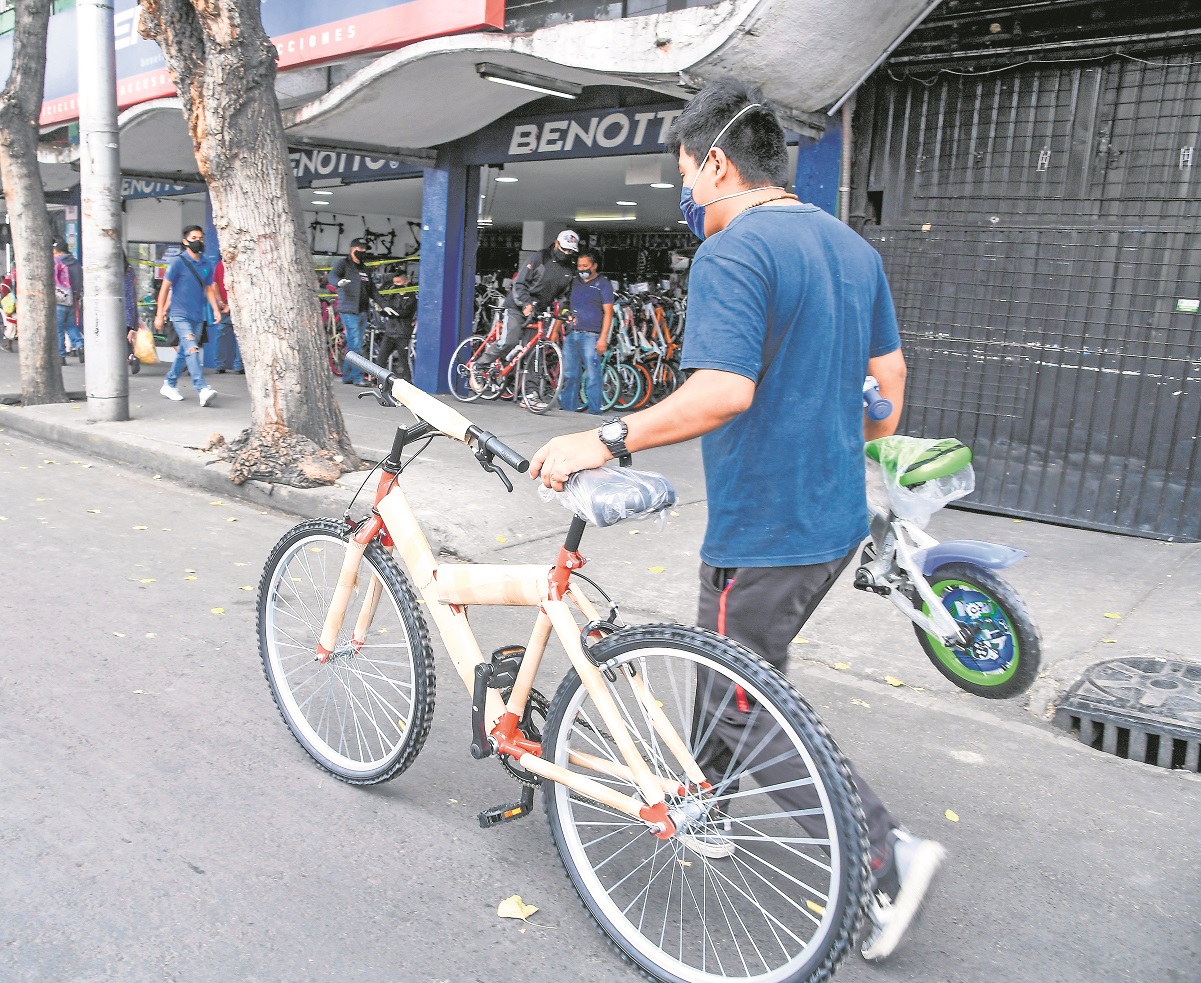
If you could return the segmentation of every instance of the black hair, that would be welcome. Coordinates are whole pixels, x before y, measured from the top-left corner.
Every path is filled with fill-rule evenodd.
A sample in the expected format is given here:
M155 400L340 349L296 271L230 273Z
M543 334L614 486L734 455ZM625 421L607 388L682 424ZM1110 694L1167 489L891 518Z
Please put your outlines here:
M184 228L181 235L181 239L185 239L191 233L195 231L201 232L203 234L204 230L201 226L192 224Z
M694 96L672 124L666 141L668 151L678 157L681 147L696 163L702 163L718 134L738 113L749 105L759 104L759 108L746 112L722 135L718 145L746 183L752 185L768 183L784 186L789 177L788 158L784 132L774 114L766 105L766 99L761 88L728 76L713 81Z
M579 251L577 255L577 261L581 258L587 258L592 260L598 270L600 267L600 257L597 251L591 248L586 248Z

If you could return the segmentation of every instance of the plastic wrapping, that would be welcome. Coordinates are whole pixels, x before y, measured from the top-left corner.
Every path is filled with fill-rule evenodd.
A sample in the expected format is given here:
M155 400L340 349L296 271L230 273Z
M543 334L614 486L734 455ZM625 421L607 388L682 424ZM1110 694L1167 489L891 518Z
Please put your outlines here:
M598 527L605 527L630 518L641 519L661 513L677 503L677 493L668 479L658 473L606 465L600 468L575 473L568 480L562 492L556 492L541 485L539 491L545 501L556 500L575 515Z
M974 471L970 463L949 474L932 478L908 487L902 483L908 469L938 459L940 453L957 453L956 461L964 457L962 445L955 441L927 439L903 436L894 436L870 442L866 451L867 459L869 499L873 508L879 507L878 494L872 495L873 485L883 484L889 507L899 517L913 521L923 528L934 513L949 503L970 494L975 486ZM910 469L909 481L914 474Z

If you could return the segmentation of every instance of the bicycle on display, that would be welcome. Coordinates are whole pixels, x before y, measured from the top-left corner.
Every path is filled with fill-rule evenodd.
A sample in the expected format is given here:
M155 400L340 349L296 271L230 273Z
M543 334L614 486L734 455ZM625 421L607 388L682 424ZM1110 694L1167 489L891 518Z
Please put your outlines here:
M950 501L970 492L971 449L954 438L924 442L895 467L896 475L889 479L881 468L882 460L898 462L909 438L893 436L870 441L865 447L870 481L881 481L889 502L872 503L871 538L865 545L852 583L857 589L887 598L912 622L920 646L938 671L959 688L984 698L1009 698L1026 692L1037 677L1041 658L1039 633L1031 612L1014 588L997 573L1026 556L1024 551L998 544L967 540L940 542L923 530L925 519ZM864 389L865 410L872 419L885 419L892 414L892 402L881 397L874 379L869 376Z
M543 414L553 406L561 384L562 356L560 346L551 338L556 337L556 323L570 316L570 312L547 309L526 324L526 329L536 329L528 341L518 344L481 370L476 363L488 345L500 338L503 328L503 313L497 316L488 335L472 335L460 343L452 354L448 369L448 383L451 394L460 401L469 402L479 398L489 400L504 396L518 399L530 412Z
M449 407L352 352L347 361L383 381L371 392L382 405L408 407L417 422L398 428L366 517L309 520L288 531L270 552L258 589L258 634L261 658L274 700L293 736L321 768L349 784L372 785L400 776L415 761L429 733L435 700L435 672L427 618L440 636L471 699L462 716L463 739L475 759L497 761L521 786L519 802L484 809L477 819L486 828L528 816L539 788L555 848L586 909L619 952L656 981L824 981L848 950L868 884L863 817L846 763L820 722L787 680L739 645L707 631L675 625L626 626L609 596L581 572L584 519L576 515L556 557L540 566L438 562L405 498L400 479L411 460L440 435L467 446L483 469L513 489L501 463L522 472L529 466L520 454ZM615 468L593 473L607 482L590 503L594 522L605 524L665 507L676 497L662 477ZM533 608L535 618L527 645L504 645L485 657L467 617L472 604ZM552 634L571 663L548 702L534 685ZM652 499L642 497L652 477L664 492ZM735 741L729 720L738 714L742 725ZM697 762L708 752L708 772Z

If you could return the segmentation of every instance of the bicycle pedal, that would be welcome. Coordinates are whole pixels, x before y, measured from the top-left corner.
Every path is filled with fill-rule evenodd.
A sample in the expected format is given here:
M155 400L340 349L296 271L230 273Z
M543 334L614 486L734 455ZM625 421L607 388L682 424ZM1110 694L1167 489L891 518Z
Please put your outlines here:
M524 786L520 802L495 806L484 810L479 813L477 818L481 827L485 829L507 822L523 818L533 810L534 790L532 786Z

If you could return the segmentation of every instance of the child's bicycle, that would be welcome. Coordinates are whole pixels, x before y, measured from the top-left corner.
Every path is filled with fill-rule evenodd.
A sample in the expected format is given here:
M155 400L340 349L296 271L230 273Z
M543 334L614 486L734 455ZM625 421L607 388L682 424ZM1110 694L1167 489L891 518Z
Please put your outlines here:
M405 467L437 435L466 444L483 468L513 489L498 461L522 472L529 466L522 456L448 406L351 352L346 359L382 381L373 394L383 406L405 405L418 418L412 426L398 428L367 517L304 521L283 536L268 558L257 596L260 653L276 704L297 741L322 768L348 783L370 785L394 778L412 764L428 736L434 704L435 674L426 617L431 618L472 698L462 736L475 759L495 758L522 787L519 801L482 810L478 821L485 828L528 815L540 785L553 842L584 905L619 952L658 981L826 980L847 951L864 903L868 881L863 815L844 760L817 717L786 679L737 644L706 631L674 625L624 626L609 595L581 574L580 540L587 522L577 514L553 563L528 565L445 564L435 558L398 482ZM674 490L658 475L608 467L573 477L576 496L599 525L648 514L675 501ZM468 607L475 604L527 606L537 611L528 645L499 647L485 657L468 621ZM549 703L533 687L552 631L572 664ZM584 594L584 585L605 601L603 616ZM404 451L424 441L406 461Z

